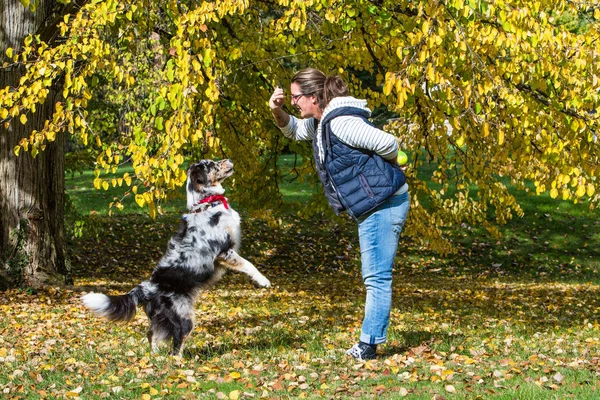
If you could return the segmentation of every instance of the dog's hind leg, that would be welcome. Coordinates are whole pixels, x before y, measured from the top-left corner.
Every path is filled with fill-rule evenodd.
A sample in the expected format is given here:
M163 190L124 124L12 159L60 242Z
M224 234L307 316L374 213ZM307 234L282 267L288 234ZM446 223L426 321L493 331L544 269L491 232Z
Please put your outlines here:
M175 355L180 357L182 355L184 342L191 332L193 328L193 323L191 319L187 318L182 318L179 324L175 324L173 335L173 348L171 354Z
M270 287L271 285L270 281L256 269L254 265L242 257L232 249L218 256L219 264L229 269L247 274L256 284L262 287Z
M159 348L158 347L158 343L154 341L154 336L153 332L152 327L148 330L147 335L147 336L151 349L151 353L154 354L158 353Z
M154 301L150 301L152 302L147 303L144 309L149 321L149 327L147 333L147 337L150 347L151 354L157 354L159 349L158 344L158 339L157 335L155 331L156 327L155 321L156 315L156 305Z

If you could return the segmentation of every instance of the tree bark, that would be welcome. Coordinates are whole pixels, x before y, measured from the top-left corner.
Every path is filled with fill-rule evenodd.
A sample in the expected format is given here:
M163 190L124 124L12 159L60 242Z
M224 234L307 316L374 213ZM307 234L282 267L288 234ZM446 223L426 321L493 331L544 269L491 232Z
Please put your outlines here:
M15 155L13 149L23 137L28 137L33 130L41 130L46 120L51 119L60 91L55 87L44 103L38 106L36 112L27 114L28 122L24 125L16 118L5 128L4 121L0 122L0 289L20 285L38 287L43 285L71 283L70 266L66 257L66 248L64 232L64 198L65 194L64 171L65 137L61 134L34 158L29 153L21 151L20 156ZM27 34L41 31L56 9L55 0L42 0L36 12L32 13L17 0L3 0L0 5L0 63L9 62L5 53L8 47L19 50ZM6 68L0 68L0 87L17 87L24 70L22 66L12 64Z

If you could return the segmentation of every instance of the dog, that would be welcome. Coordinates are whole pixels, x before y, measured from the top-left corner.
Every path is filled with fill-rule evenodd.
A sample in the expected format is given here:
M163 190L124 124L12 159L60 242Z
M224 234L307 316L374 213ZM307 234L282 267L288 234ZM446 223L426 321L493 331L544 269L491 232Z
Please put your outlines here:
M181 356L185 340L193 330L195 301L199 293L210 288L220 280L228 269L245 273L260 287L270 287L270 281L257 270L255 266L238 254L241 234L239 214L230 207L225 197L222 182L233 174L233 163L226 159L218 162L203 160L192 165L187 170L187 205L189 212L182 217L179 230L169 241L167 250L149 278L124 295L108 295L97 293L89 293L82 296L82 303L95 314L112 321L129 321L135 316L137 306L143 306L149 320L150 326L147 335L153 353L157 353L159 342L172 339L171 354Z

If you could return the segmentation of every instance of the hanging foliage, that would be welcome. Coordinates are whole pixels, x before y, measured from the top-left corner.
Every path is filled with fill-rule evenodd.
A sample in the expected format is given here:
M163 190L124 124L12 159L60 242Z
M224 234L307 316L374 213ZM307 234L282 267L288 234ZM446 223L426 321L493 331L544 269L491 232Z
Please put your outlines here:
M61 84L63 97L43 129L22 140L13 152L30 151L34 156L59 134L70 134L96 154L96 187L121 186L154 216L160 211L159 202L185 183L184 165L188 158L229 156L236 162L236 196L250 209L267 209L279 203L277 158L285 147L308 157L311 147L285 140L272 123L267 101L275 85L287 88L293 72L309 66L340 75L350 83L352 95L368 99L371 108L385 108L394 115L385 128L396 135L403 148L412 153L408 171L414 205L406 233L441 251L452 250L443 233L446 226L464 223L484 226L495 233L495 225L523 213L508 187L596 206L599 166L598 123L598 68L600 7L593 1L573 1L433 0L418 2L406 0L313 0L129 1L89 1L74 14L65 15L58 28L59 36L51 47L34 34L27 37L21 48L5 52L13 63L25 64L26 72L17 88L0 88L0 120L6 124L23 124L45 98L51 85ZM132 162L134 174L108 178L123 162ZM317 194L305 211L327 210L322 195ZM307 163L298 171L316 184L311 166Z

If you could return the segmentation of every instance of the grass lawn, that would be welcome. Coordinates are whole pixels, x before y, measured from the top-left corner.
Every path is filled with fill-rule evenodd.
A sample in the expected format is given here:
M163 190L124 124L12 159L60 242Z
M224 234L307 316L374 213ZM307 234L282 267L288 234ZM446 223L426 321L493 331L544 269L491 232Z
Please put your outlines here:
M343 355L359 335L365 293L360 276L360 260L355 223L347 217L300 219L290 213L281 212L282 226L275 228L245 215L242 254L271 280L272 289L255 289L246 277L230 272L216 288L199 296L195 329L180 360L165 354L151 355L145 336L148 321L141 310L130 324L112 324L93 317L80 305L79 295L90 290L123 294L148 276L163 252L184 207L183 198L165 206L168 213L154 221L130 207L110 218L106 216L106 205L118 192L93 190L93 173L67 179L68 192L76 209L87 217L87 233L69 244L76 286L35 291L17 290L5 291L0 299L0 390L6 398L141 398L294 399L298 398L471 399L600 399L600 253L600 217L583 206L550 199L518 194L526 216L503 227L504 238L499 241L476 229L461 231L458 254L440 257L403 238L394 276L394 301L387 345L379 347L380 359L364 363L353 362ZM294 180L283 187L285 198L305 201L311 190Z

